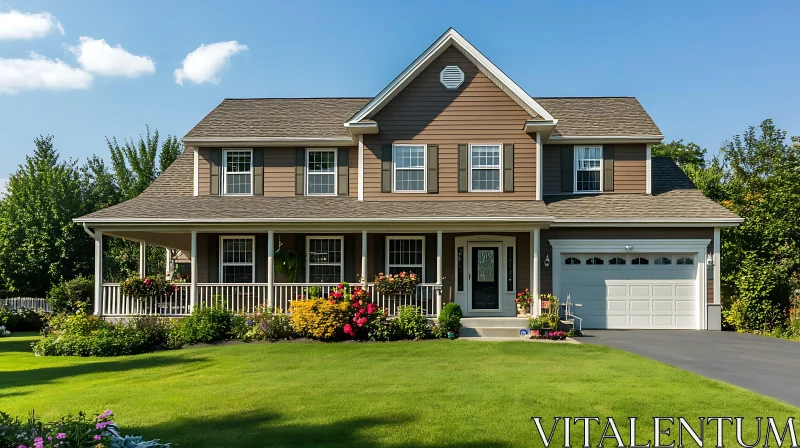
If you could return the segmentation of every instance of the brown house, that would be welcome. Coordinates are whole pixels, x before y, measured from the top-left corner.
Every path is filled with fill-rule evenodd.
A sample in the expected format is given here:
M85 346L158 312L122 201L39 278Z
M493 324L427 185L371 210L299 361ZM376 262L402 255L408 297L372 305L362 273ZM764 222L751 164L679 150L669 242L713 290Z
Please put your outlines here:
M393 313L404 302L420 306L426 315L435 316L445 302L459 302L468 318L515 317L514 295L523 289L569 298L585 328L659 328L720 329L719 278L720 227L737 225L742 219L703 196L671 160L651 158L650 147L664 137L635 97L532 98L453 29L449 29L374 98L277 98L224 100L183 138L187 151L139 197L78 219L96 238L98 274L101 270L102 235L111 235L179 250L191 258L191 283L182 284L170 303L147 304L122 297L116 284L97 282L97 312L110 317L146 313L181 315L217 297L236 309L250 309L260 304L282 308L312 285L326 289L340 282L365 283L373 299ZM417 272L423 279L414 296L381 296L369 284L378 273ZM306 261L292 279L273 265L293 251Z

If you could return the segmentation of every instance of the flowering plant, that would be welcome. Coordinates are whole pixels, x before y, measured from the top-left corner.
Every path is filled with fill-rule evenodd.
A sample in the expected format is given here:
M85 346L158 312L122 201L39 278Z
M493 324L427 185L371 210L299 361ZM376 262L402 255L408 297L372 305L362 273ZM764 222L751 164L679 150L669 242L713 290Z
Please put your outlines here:
M1 325L0 326L0 337L3 337L10 336L11 332L8 330L7 330L5 326Z
M555 340L562 340L566 339L566 333L562 331L557 331L553 332L550 332L550 336L549 334L550 339Z
M421 280L419 276L412 272L406 272L404 271L397 274L388 274L380 273L375 277L374 284L377 291L384 294L416 294L416 287Z
M518 293L514 300L517 305L521 307L529 305L532 301L533 298L528 288L523 291Z
M177 289L175 285L166 280L165 276L155 276L153 277L138 278L140 277L129 278L120 283L120 292L135 299L163 298L171 296Z

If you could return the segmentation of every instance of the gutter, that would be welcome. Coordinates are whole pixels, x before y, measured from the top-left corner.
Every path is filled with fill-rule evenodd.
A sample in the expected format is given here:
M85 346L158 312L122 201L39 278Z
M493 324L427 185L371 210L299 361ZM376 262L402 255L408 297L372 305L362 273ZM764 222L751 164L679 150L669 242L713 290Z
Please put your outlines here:
M302 218L250 218L230 219L226 218L216 219L185 219L163 218L131 218L123 219L105 218L89 219L75 218L73 222L82 223L86 227L87 223L118 223L122 224L133 223L176 224L236 224L259 223L299 223L303 222L314 223L424 223L451 222L514 222L518 223L539 222L552 222L555 218L551 216L514 216L510 217L432 217L410 218L318 218L314 219Z
M89 229L86 222L82 222L83 229L92 239L96 239L96 235L90 230ZM80 222L76 219L72 220L75 222Z
M660 143L664 137L663 135L613 135L609 136L587 135L554 135L549 138L550 142L569 143Z
M355 143L352 138L348 136L336 137L257 137L193 137L181 139L185 146L247 146L278 147L287 145L326 146L353 146Z

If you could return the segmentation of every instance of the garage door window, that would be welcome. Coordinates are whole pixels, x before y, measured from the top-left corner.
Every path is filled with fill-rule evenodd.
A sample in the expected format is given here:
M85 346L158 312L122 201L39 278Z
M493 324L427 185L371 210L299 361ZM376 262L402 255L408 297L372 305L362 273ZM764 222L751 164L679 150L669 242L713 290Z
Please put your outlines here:
M649 264L649 260L647 258L637 257L632 260L632 265L647 265Z
M672 260L670 258L664 257L659 257L655 259L654 264L659 265L668 265L672 264Z
M597 257L587 258L586 263L588 265L603 265L605 261L601 258Z
M570 257L566 258L564 263L567 265L577 265L581 264L580 260L574 257Z
M618 257L614 257L609 260L609 264L612 265L624 265L626 264L626 260L624 258Z
M680 265L692 265L693 263L693 259L689 257L682 257L677 260L677 264Z

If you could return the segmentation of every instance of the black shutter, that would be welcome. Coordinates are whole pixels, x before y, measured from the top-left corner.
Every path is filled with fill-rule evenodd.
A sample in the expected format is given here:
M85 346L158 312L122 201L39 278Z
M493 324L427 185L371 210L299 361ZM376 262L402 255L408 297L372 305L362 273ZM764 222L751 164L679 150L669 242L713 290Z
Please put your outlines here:
M344 244L342 256L343 256L343 280L346 282L353 283L357 282L355 271L356 258L355 245L355 236L352 234L345 234L343 238L343 244ZM360 253L359 255L359 263L360 261Z
M392 144L384 144L381 148L381 157L382 161L381 168L381 193L392 193Z
M514 144L508 144L503 144L503 192L514 192Z
M610 192L614 191L614 145L603 145L603 174L604 178L603 183L603 191Z
M220 255L219 240L219 235L215 234L207 234L208 242L208 278L210 283L219 283L221 280L219 274L219 259Z
M210 149L210 195L220 195L220 176L222 153L222 149Z
M561 147L561 192L574 192L574 147L566 145Z
M256 234L255 237L255 276L254 281L257 283L267 283L267 262L268 234Z
M255 148L253 151L253 162L253 194L257 196L264 196L264 149L260 148Z
M466 144L458 144L458 192L462 193L468 191L468 145Z
M433 283L437 282L437 234L427 234L425 237L425 251L424 255L425 263L425 268L424 277L422 281L426 283Z
M369 241L374 249L374 258L373 265L375 268L375 276L379 273L388 273L385 257L386 255L386 235L380 234L375 234L371 242Z
M439 171L438 164L439 156L438 145L431 145L433 144L427 146L427 193L439 193Z
M338 173L337 177L338 183L338 195L345 196L349 195L349 175L348 152L348 148L339 148L337 156L337 169Z
M305 195L305 149L301 148L296 148L295 173L295 195Z

